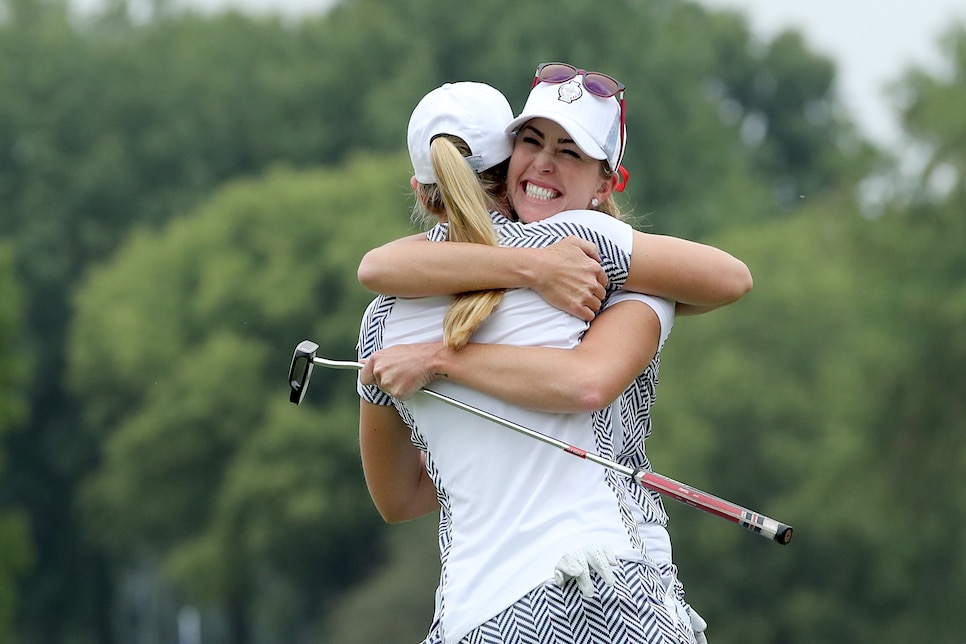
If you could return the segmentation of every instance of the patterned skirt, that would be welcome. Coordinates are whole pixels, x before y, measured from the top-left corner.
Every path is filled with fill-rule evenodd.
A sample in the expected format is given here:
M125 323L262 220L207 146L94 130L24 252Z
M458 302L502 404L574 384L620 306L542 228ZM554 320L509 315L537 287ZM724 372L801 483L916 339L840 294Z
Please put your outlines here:
M595 595L585 599L572 579L561 589L551 581L536 587L509 607L472 631L460 640L460 644L690 644L696 641L685 606L674 587L666 588L655 568L645 563L621 560L615 571L616 583L609 587L594 572ZM423 644L444 644L439 622L433 625Z

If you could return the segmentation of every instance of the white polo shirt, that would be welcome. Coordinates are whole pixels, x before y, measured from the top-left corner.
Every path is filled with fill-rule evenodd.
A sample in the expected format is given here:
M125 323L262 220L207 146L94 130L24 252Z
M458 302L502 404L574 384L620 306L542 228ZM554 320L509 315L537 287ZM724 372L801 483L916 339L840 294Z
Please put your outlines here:
M639 511L628 494L626 477L420 393L397 408L413 429L413 442L427 452L427 469L437 488L441 505L440 527L441 571L439 614L445 641L453 643L539 585L551 580L554 565L564 552L589 543L609 545L621 558L643 560L644 547L638 523ZM589 324L558 310L528 289L507 290L502 302L473 336L472 342L568 348L576 346ZM610 280L610 293L624 284L629 266L633 231L628 225L595 211L566 212L541 222L526 225L501 222L502 244L513 246L547 246L570 234L596 242ZM614 459L614 424L607 413L555 414L523 409L454 383L437 381L430 386L433 390L579 447ZM392 344L442 341L442 318L451 301L450 296L430 298L377 298L367 311L360 336L360 358ZM386 404L392 401L376 388L359 386L362 397L371 402Z

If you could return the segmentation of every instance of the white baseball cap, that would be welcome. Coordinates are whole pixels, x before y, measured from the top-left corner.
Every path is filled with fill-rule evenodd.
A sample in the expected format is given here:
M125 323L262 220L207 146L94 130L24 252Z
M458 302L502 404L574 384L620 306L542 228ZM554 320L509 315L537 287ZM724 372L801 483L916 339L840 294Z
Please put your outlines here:
M466 160L477 173L482 172L508 159L512 152L513 138L506 129L506 125L513 117L513 112L507 100L500 91L486 84L474 82L458 82L445 84L429 93L418 103L411 116L408 128L408 146L416 180L424 184L432 184L438 182L432 166L430 146L433 139L442 134L454 135L464 140L469 146L472 155Z
M624 142L621 133L621 106L617 97L601 98L585 90L579 76L561 83L540 82L532 88L521 114L507 125L507 133L513 133L528 120L535 118L545 118L558 124L567 132L581 150L592 158L607 161L612 171L616 171L623 155Z

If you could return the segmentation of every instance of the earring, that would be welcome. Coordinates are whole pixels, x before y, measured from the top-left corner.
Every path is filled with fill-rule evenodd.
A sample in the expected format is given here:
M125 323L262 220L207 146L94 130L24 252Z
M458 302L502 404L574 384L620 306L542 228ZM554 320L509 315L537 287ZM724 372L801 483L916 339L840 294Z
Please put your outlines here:
M597 207L599 204L600 203L598 199L597 198L593 198L591 202L591 206L593 207Z

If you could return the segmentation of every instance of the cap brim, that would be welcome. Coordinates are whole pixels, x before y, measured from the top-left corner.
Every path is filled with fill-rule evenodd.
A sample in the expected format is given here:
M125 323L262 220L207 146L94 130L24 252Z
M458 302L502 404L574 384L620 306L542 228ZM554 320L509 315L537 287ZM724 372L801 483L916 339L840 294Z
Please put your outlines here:
M597 160L606 160L607 156L603 149L594 140L576 121L566 116L548 111L549 112L535 112L522 115L513 120L506 128L507 133L514 133L527 121L537 118L543 118L555 122L565 130L577 146L588 156Z

